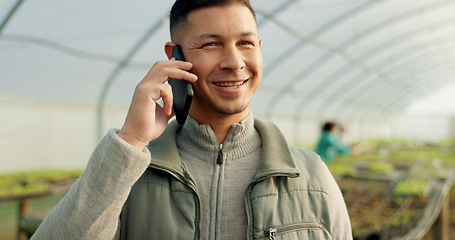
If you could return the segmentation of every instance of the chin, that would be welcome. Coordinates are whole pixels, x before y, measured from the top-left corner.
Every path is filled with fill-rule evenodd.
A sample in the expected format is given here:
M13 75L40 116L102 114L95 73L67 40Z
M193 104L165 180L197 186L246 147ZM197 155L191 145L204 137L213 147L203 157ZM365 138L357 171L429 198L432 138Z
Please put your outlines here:
M246 111L248 107L248 105L240 107L232 108L234 107L215 107L214 110L218 113L228 116L235 115L242 113Z

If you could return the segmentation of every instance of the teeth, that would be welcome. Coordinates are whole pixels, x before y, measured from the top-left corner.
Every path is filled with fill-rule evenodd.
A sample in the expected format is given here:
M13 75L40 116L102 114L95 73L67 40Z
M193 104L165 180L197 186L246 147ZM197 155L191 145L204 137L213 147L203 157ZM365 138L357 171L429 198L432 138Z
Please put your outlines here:
M214 84L217 86L222 87L235 88L240 86L244 84L246 82L244 81L242 82L215 82Z

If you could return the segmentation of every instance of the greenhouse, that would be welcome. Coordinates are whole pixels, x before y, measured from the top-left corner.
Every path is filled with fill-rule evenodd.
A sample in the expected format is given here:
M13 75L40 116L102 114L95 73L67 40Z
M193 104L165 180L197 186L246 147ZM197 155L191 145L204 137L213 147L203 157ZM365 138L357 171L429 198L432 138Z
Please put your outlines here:
M340 188L347 206L354 239L448 239L455 234L455 189L453 183L455 171L455 0L249 0L256 14L258 35L261 39L262 65L262 81L248 105L254 117L272 122L277 125L291 146L315 151L325 122L336 123L341 143L351 147L350 154L337 156L326 164ZM84 170L94 149L110 129L120 129L124 123L136 87L156 62L168 60L164 45L170 41L169 12L175 0L149 1L105 1L2 0L0 6L0 151L0 234L4 239L28 239L42 220L64 195Z

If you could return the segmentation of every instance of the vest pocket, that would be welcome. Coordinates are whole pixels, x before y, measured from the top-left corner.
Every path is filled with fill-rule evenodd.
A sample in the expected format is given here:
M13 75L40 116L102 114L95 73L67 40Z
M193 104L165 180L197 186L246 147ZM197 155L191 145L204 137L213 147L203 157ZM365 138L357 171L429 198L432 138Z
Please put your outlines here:
M264 236L268 239L272 240L285 239L331 239L330 235L325 231L320 223L300 223L298 224L294 224L285 226L270 228L264 231Z

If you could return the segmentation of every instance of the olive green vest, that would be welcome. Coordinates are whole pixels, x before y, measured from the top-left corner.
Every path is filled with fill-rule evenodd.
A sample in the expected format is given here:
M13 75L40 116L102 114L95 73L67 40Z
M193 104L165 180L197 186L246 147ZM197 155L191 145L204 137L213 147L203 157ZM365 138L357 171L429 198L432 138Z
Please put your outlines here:
M255 119L255 127L261 136L263 146L262 163L246 192L244 196L249 224L246 239L331 239L331 223L329 215L328 192L323 162L313 152L296 149L290 149L278 128L270 123ZM168 127L161 137L150 143L148 147L152 155L150 166L132 188L131 192L123 208L120 218L120 229L121 239L135 240L140 239L199 239L199 228L207 226L199 226L200 204L194 181L186 166L181 162L175 141L175 136L179 127L174 121Z

